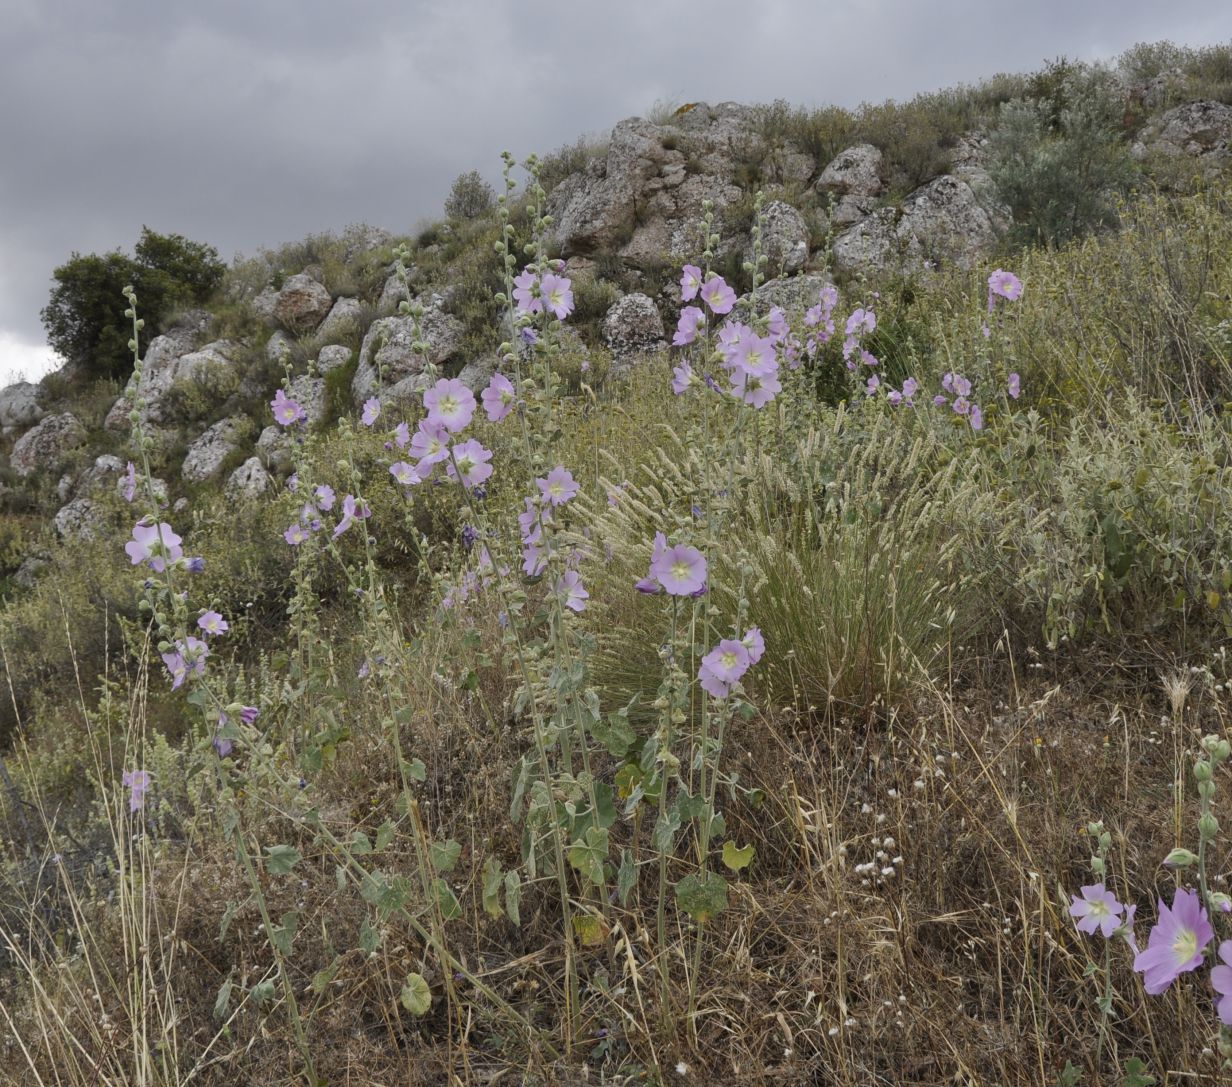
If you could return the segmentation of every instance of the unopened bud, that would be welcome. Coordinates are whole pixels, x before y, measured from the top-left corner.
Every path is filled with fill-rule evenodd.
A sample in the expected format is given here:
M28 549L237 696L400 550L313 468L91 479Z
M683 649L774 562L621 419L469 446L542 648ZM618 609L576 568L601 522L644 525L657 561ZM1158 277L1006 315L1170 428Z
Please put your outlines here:
M1217 819L1209 812L1205 812L1199 819L1198 824L1199 834L1203 840L1209 841L1215 838L1219 830L1219 825Z
M1212 774L1211 764L1203 759L1195 764L1193 771L1194 779L1200 783L1210 781Z
M1172 850L1165 858L1163 862L1165 866L1176 868L1186 868L1196 863L1199 857L1191 851L1180 846Z

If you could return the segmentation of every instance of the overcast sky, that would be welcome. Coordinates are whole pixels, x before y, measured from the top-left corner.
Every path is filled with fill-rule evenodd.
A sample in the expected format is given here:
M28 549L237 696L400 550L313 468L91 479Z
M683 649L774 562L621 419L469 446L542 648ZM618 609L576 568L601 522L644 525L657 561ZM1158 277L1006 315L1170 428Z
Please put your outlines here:
M47 301L52 270L72 253L131 249L143 225L214 244L225 258L359 221L401 232L440 210L451 179L473 167L495 180L501 150L544 152L647 110L658 100L763 102L781 98L803 105L900 98L1005 71L1031 71L1048 58L1108 59L1138 41L1170 40L1194 46L1232 40L1232 0L1034 0L1028 4L977 0L624 0L618 3L456 0L0 0L0 386L20 373L33 378L49 366L38 312Z

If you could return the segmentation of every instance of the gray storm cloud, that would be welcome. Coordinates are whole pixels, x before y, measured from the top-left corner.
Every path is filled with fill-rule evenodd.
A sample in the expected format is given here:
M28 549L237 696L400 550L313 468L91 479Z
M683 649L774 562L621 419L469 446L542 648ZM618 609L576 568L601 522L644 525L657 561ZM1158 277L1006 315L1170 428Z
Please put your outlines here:
M661 99L853 105L1034 68L1050 57L1110 58L1137 41L1168 39L1196 46L1232 39L1232 5L1220 0L1163 5L1145 0L1045 0L1013 5L950 0L678 2L573 3L398 0L221 2L4 0L0 38L0 299L0 384L14 368L19 346L43 343L39 311L46 302L52 270L72 253L131 247L143 225L213 243L226 258L360 220L401 231L438 212L452 177L469 168L497 177L500 150L544 152L645 110Z

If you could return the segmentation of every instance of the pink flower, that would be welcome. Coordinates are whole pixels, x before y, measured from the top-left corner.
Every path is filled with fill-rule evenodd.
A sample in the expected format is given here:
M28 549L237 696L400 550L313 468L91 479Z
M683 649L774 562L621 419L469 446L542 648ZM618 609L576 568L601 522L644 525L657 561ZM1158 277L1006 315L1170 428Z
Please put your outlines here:
M397 483L403 486L412 486L422 481L415 466L403 461L399 461L390 466L389 471Z
M166 569L168 562L177 562L182 556L181 539L171 528L169 524L160 522L156 525L146 518L136 524L133 530L133 539L125 545L125 550L134 566L144 562L157 573L163 573Z
M143 770L125 771L122 776L122 784L130 790L129 810L134 813L144 807L145 796L152 784L152 776L148 771Z
M499 422L509 414L516 399L515 389L511 381L503 374L495 373L481 395L484 410L491 422Z
M417 430L410 442L410 454L418 460L418 472L422 480L427 478L435 464L439 463L448 457L448 433L444 425L429 418L422 419Z
M682 301L690 301L697 297L702 285L702 273L700 268L691 264L683 266L680 284Z
M335 502L335 493L330 485L319 485L314 492L318 509L324 512L331 510Z
M981 407L977 404L972 404L969 419L972 430L978 431L983 428L984 422Z
M446 466L449 478L458 478L468 490L489 478L493 471L491 464L492 453L473 438L453 447L450 463Z
M544 499L552 506L558 506L567 502L577 495L579 490L579 485L569 471L561 466L557 466L548 473L546 477L537 479L536 483Z
M381 404L379 400L375 398L370 398L364 402L361 418L362 425L369 427L373 425L379 417L381 412Z
M702 299L714 314L720 315L729 313L735 306L736 296L734 291L721 276L712 274L702 286L699 293Z
M545 274L542 278L540 287L542 299L547 309L559 320L563 321L570 315L574 307L574 297L571 287L571 280L552 274Z
M1225 1025L1232 1026L1232 941L1226 940L1219 945L1218 954L1221 964L1214 967L1211 972L1211 983L1220 997L1216 1006L1218 1018Z
M762 376L748 375L738 369L732 376L733 394L756 409L760 409L770 402L782 388L779 378L774 373Z
M203 613L198 620L198 626L206 635L220 635L229 630L229 625L219 612L211 610Z
M564 606L579 613L586 608L585 600L589 598L589 593L584 587L580 575L575 570L567 570L556 582L556 591L564 597Z
M678 545L658 551L658 537L656 537L656 554L651 563L650 574L670 595L685 596L698 592L706 585L707 561L697 549L684 545Z
M1016 372L1009 374L1007 389L1008 395L1015 400L1019 398L1021 391L1021 382L1020 375Z
M403 421L394 429L394 440L400 449L405 449L410 441L410 431L407 423Z
M851 313L846 323L845 332L847 337L857 337L864 333L872 333L876 327L876 316L874 311L858 308Z
M773 341L767 337L759 337L750 329L745 329L734 345L728 359L729 364L735 369L750 377L764 377L774 373L779 369Z
M1183 973L1194 970L1202 964L1204 950L1215 935L1205 910L1201 905L1197 893L1182 890L1176 892L1171 910L1159 900L1159 920L1149 934L1147 948L1136 955L1133 969L1144 974L1144 987L1149 994L1157 995L1163 992Z
M749 665L756 665L764 655L765 645L763 636L759 628L754 627L747 630L741 641L749 653Z
M134 463L130 460L127 465L123 488L123 496L126 501L130 503L134 500L137 482Z
M333 532L333 538L336 539L349 528L356 519L368 519L371 515L370 507L364 499L348 494L343 498L343 515Z
M1094 934L1098 928L1105 939L1110 938L1122 924L1121 917L1124 907L1111 892L1107 891L1103 883L1081 887L1082 896L1073 896L1069 911L1071 916L1076 919L1079 931L1089 934Z
M476 405L475 398L469 389L458 379L439 379L433 388L424 392L424 405L428 412L428 420L439 424L451 432L455 433L463 429L471 422Z
M703 310L695 306L689 306L682 309L678 321L677 329L672 341L674 346L685 346L693 342L705 324L706 318Z
M995 304L995 298L999 297L1011 301L1015 301L1021 296L1023 288L1021 281L1012 273L998 268L990 276L988 282L988 307L991 312Z
M283 426L288 426L306 420L307 412L298 402L286 396L284 391L280 388L276 393L274 399L270 402L276 422Z
M532 315L542 311L542 303L538 295L538 277L527 268L514 279L515 288L513 292L513 297L520 312L524 314Z
M698 678L702 688L715 697L728 697L732 687L747 671L751 663L751 657L748 649L743 642L732 639L724 639L708 654L701 661Z
M679 366L673 368L673 379L671 385L673 392L677 395L684 394L696 379L689 363L685 361Z
M284 531L283 536L287 543L293 546L298 546L307 541L310 537L310 533L301 523L297 522Z

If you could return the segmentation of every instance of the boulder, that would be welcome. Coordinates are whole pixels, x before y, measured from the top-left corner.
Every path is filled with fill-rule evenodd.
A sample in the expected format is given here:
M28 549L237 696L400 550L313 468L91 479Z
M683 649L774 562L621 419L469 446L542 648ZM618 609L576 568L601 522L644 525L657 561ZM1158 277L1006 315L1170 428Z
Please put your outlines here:
M24 381L9 385L0 390L0 436L9 436L36 424L46 414L39 403L40 386Z
M19 476L27 477L39 470L52 470L59 466L66 454L81 446L86 441L86 429L71 412L48 416L16 440L10 455L11 465Z
M57 535L66 540L90 540L102 535L108 520L105 509L94 500L83 496L79 496L71 500L56 513L52 520L52 526Z
M227 498L234 501L241 501L253 499L263 494L272 487L272 479L258 458L254 456L246 461L232 473L226 485L224 493Z
M357 406L378 393L382 401L406 401L427 385L422 373L425 358L411 349L414 338L411 317L387 317L375 321L369 329L361 345L357 369L352 385L352 393ZM458 319L442 311L438 299L433 298L420 321L420 339L427 344L426 358L438 368L455 358L462 346L464 327Z
M323 375L348 364L352 354L351 348L339 345L328 345L320 349L317 361L317 372Z
M303 407L307 415L307 425L311 427L321 422L326 417L327 402L324 378L302 375L289 382L288 395Z
M768 259L764 269L767 275L792 274L802 269L807 259L809 250L809 234L807 225L802 215L796 208L782 201L773 200L766 203L762 210L762 252ZM752 251L750 246L747 256L751 259Z
M487 355L468 362L457 375L458 379L477 396L490 383L492 376L498 371L500 364L499 359L493 355Z
M882 181L883 159L881 151L871 144L860 144L842 151L826 166L815 185L818 194L830 194L837 199L831 213L831 223L835 226L848 226L858 222L874 210L877 196L885 189Z
M333 305L332 297L324 286L308 275L301 273L287 278L279 291L273 310L274 317L286 328L301 334L315 330L329 313Z
M1147 148L1170 157L1188 156L1215 163L1224 163L1229 157L1229 145L1232 141L1232 106L1215 101L1194 101L1168 110L1143 132L1141 139Z
M214 341L194 351L193 336L164 335L152 341L142 365L141 377L136 392L138 398L146 401L142 420L157 427L178 424L209 414L238 387L240 379L236 359L240 345L226 340ZM129 427L130 401L127 394L116 401L105 420L105 428L124 431Z
M266 342L265 354L268 361L280 366L291 354L291 342L287 335L281 330L275 330Z
M635 355L656 351L666 346L664 325L658 309L652 299L641 293L633 293L624 296L610 307L602 322L601 333L604 341L616 359L627 359Z
M882 208L839 236L834 243L834 258L837 269L849 272L919 271L947 263L966 269L994 248L1004 226L1003 211L982 201L972 186L972 180L944 174L909 195L900 209Z
M277 324L276 310L279 294L277 290L271 286L267 286L254 297L251 304L254 312L268 327Z
M251 424L246 416L232 416L214 423L189 446L181 470L182 479L192 483L200 483L218 474L224 462L239 446L248 432Z
M96 458L91 466L85 469L71 485L70 492L76 495L88 495L112 486L115 479L125 471L126 464L114 455L104 454Z
M316 332L317 342L337 343L350 340L358 333L364 308L357 298L349 297L340 297L335 302Z
M291 472L294 462L295 438L286 429L276 425L271 425L264 428L256 443L256 449L259 456L268 469L281 474Z
M741 297L737 302L732 314L734 318L746 322L757 316L767 316L773 308L781 308L790 319L796 319L820 301L821 290L832 282L829 276L819 273L776 277L763 283L754 291Z

